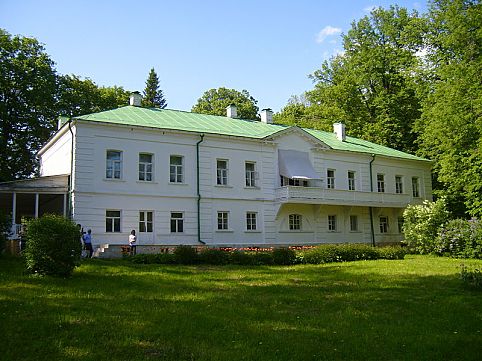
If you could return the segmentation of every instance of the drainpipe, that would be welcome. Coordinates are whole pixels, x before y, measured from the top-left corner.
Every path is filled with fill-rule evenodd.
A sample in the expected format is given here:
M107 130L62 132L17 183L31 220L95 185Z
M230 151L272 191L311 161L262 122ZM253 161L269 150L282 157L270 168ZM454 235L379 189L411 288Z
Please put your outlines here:
M375 247L375 239L373 221L373 209L370 205L369 210L370 218L371 234L372 242L372 246ZM372 164L375 159L375 154L372 154L372 159L369 164L370 178L370 189L373 194L373 181L372 168Z
M200 143L202 143L204 138L204 134L200 134L200 140L196 143L197 165L197 224L197 228L198 242L202 244L206 244L205 242L201 240L201 226L200 221L201 223L200 214L200 205L201 201L200 186L200 166L199 159L200 161L199 153L199 149Z
M72 205L73 183L73 171L74 149L74 134L71 127L72 120L69 117L68 124L69 130L71 134L71 161L70 170L71 170L69 178L68 187L68 195L69 193L68 200L68 216L71 220L72 216Z

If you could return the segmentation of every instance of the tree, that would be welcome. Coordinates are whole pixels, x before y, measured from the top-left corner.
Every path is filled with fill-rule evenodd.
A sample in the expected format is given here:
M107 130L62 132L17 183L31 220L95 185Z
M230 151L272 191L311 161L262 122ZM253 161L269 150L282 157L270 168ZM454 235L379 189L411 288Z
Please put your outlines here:
M446 195L451 209L458 216L464 216L464 204L470 215L481 217L482 213L482 147L482 83L479 78L482 73L482 4L476 0L434 0L431 5L429 16L431 20L428 37L428 64L432 79L436 79L430 84L427 98L423 102L423 115L417 126L420 137L421 154L435 161L434 168L436 195Z
M221 87L217 89L211 89L205 92L202 96L192 108L192 112L204 114L209 114L213 115L226 116L226 108L232 104L236 105L238 118L256 120L258 119L258 113L257 100L252 97L247 90L237 91L237 90Z
M32 176L37 172L38 166L35 156L36 151L46 142L55 126L57 116L56 111L57 78L54 63L45 52L43 47L36 39L18 36L12 36L0 28L0 181L7 181Z
M79 77L75 75L64 75L59 77L59 99L57 107L60 115L67 116L76 116L113 109L128 104L129 92L125 91L122 87L115 86L111 87L99 87L91 79L87 78L83 80Z
M304 119L313 124L316 128L331 131L333 122L342 121L347 125L347 134L405 151L414 151L415 135L412 131L413 124L420 116L420 100L417 94L415 71L419 62L416 54L423 46L422 37L425 21L415 12L410 15L406 9L395 6L387 10L380 8L376 9L369 15L353 23L347 34L343 36L344 52L323 63L321 68L311 76L316 83L315 88L307 93L307 99L310 104L303 112ZM292 111L292 105L287 110Z
M159 79L153 67L150 72L146 81L146 86L144 90L144 96L142 100L142 105L146 107L152 107L164 109L167 105L167 102L164 97L163 92L159 87Z

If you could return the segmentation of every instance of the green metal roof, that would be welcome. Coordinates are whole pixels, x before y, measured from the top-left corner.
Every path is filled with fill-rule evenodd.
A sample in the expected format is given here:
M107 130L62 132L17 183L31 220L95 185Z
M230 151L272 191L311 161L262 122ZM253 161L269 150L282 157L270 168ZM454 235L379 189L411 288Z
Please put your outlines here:
M429 161L429 160L384 146L360 139L347 136L345 141L341 141L337 139L335 134L318 130L302 128L307 132L332 148L338 150L345 151L366 153L391 157L423 161Z
M238 119L173 110L150 108L145 108L133 106L126 106L117 109L76 117L78 119L109 123L166 129L187 131L201 133L207 133L260 139L264 138L290 126L267 124L257 121Z
M263 139L292 127L286 125L266 124L258 121L238 119L173 110L126 106L111 110L75 117L75 119L97 122L163 129L187 131L191 132L242 137L256 139ZM412 160L427 161L426 159L356 138L346 137L346 141L339 141L333 133L317 130L302 128L303 130L335 150L373 154Z

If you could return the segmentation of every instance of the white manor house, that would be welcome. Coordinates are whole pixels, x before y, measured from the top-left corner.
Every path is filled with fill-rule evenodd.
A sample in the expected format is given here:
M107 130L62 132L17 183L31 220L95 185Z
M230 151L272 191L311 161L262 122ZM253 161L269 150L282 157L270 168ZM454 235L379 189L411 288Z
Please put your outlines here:
M85 229L92 229L94 244L125 245L131 230L136 230L141 253L143 246L169 246L183 244L217 246L265 246L355 242L374 244L401 241L402 212L408 204L431 200L431 161L346 135L344 125L336 122L333 133L291 126L273 124L271 110L262 110L261 121L237 119L235 106L228 107L226 117L140 107L140 95L132 94L130 106L77 117L59 123L59 129L38 153L40 168L40 178L0 184L0 208L12 214L14 239L23 216L37 217L47 212L59 212L71 218Z

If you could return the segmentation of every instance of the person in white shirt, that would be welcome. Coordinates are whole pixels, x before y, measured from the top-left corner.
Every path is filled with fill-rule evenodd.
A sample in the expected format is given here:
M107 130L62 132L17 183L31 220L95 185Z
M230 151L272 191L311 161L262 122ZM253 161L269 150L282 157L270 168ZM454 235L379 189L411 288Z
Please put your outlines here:
M136 253L136 244L137 238L135 234L135 230L132 230L130 235L129 236L130 254L131 255L135 255Z

